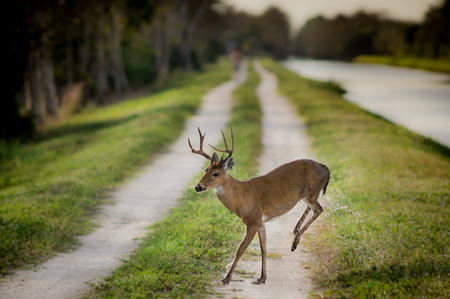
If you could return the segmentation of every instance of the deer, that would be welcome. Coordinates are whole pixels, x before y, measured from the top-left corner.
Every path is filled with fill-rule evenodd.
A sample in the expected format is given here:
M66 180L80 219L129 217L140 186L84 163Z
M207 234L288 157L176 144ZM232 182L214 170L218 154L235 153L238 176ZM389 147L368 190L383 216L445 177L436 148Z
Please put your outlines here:
M198 128L200 139L200 150L194 150L188 137L188 143L192 153L201 155L210 161L201 179L194 187L196 192L200 193L214 188L216 195L223 205L239 217L246 227L246 233L238 248L228 273L221 281L224 285L228 285L238 262L258 232L262 261L261 277L252 284L265 284L267 278L266 263L267 256L265 223L274 219L288 212L302 200L307 204L307 208L294 228L294 239L291 246L291 253L296 249L302 235L314 221L324 211L317 200L324 195L330 179L330 171L326 165L307 159L300 159L284 164L261 176L244 181L235 180L228 172L234 168L236 162L232 156L234 148L234 135L231 127L231 149L229 149L223 130L221 130L225 147L222 151L209 144L215 150L222 153L220 160L217 154L213 152L212 157L205 153L203 149L203 143L206 133L202 135L200 128ZM314 211L312 217L301 227L310 210ZM223 154L227 154L225 160Z

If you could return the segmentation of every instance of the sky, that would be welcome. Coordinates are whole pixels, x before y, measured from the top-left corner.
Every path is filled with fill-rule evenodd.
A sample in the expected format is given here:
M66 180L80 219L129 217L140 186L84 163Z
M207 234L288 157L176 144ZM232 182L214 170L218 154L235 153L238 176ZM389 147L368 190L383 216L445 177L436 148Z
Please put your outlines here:
M430 5L436 5L442 3L442 0L224 0L224 2L233 6L238 10L242 10L250 13L259 14L271 5L277 6L289 15L292 27L295 30L299 29L309 18L321 14L326 17L333 17L339 13L346 14L350 14L362 9L372 12L382 12L395 19L407 21L418 21L422 20L424 14L428 9Z

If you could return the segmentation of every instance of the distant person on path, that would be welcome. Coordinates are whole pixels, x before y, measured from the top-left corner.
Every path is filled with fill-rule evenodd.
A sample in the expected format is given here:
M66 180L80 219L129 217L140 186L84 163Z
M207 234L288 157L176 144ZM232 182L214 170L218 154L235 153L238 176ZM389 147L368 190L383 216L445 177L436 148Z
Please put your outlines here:
M240 66L243 59L243 54L239 47L238 47L230 53L230 58L233 64L233 70L232 79L233 79L237 80L239 71L240 70Z

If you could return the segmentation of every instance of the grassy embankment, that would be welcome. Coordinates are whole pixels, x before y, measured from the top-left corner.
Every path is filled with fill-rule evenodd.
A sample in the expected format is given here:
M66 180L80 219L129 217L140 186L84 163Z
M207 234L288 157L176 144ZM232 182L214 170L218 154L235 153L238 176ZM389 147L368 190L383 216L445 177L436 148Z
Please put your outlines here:
M450 73L450 60L440 60L428 58L412 57L402 57L374 55L362 55L357 57L353 60L354 62L363 63L384 64L388 65L420 69L438 72L443 72Z
M95 226L91 219L101 204L107 202L109 196L107 191L121 183L154 154L176 139L183 129L184 121L197 110L204 94L213 87L228 80L230 75L230 67L224 60L220 64L208 67L204 72L175 76L165 89L148 96L137 99L125 101L108 107L93 108L73 116L63 123L40 131L36 142L13 147L14 151L8 150L5 144L1 144L3 150L9 157L2 156L0 163L0 273L4 274L22 265L41 261L55 252L68 250L78 243L75 235L84 234Z
M319 222L320 235L309 242L311 249L317 256L317 261L312 264L315 278L329 290L325 294L327 298L373 298L377 297L418 298L450 298L450 150L373 114L369 113L342 99L329 83L321 83L304 79L267 59L263 64L280 78L280 91L291 99L306 123L314 147L321 161L328 165L333 175L328 197L330 202Z
M181 204L174 208L171 214L162 221L152 226L151 231L128 261L103 282L93 288L93 292L84 295L88 298L197 298L206 297L211 280L218 280L223 273L226 264L230 262L245 231L245 227L236 215L227 210L219 201L212 190L197 195L191 187L180 200ZM259 81L257 74L251 71L247 82L234 92L234 106L230 122L233 126L235 145L233 156L236 160L236 166L232 173L235 178L243 180L255 175L257 168L257 159L261 145L261 111L255 93L255 89ZM200 179L202 172L193 180L192 185ZM198 136L192 136L193 140L198 144ZM230 136L226 129L226 134L229 142ZM202 130L208 133L207 127Z

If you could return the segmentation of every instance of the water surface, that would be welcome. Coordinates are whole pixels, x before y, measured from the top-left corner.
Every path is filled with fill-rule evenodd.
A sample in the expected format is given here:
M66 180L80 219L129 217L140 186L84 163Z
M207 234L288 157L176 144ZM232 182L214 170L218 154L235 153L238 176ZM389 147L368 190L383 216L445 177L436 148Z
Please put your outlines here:
M356 103L361 107L420 134L431 138L450 148L450 76L444 74L412 69L380 65L349 63L345 62L291 59L284 62L285 67L305 77L323 81L335 81L348 91L343 97L351 102Z

